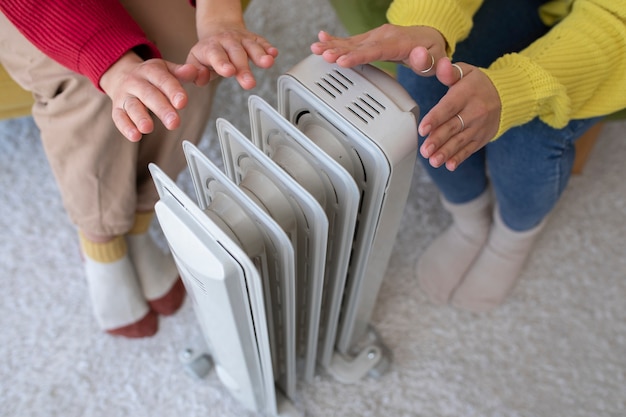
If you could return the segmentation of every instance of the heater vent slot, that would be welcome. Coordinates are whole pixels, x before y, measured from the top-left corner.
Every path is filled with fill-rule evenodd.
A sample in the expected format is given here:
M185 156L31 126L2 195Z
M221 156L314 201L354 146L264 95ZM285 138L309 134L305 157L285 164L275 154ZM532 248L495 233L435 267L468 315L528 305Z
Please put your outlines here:
M348 83L346 84L354 85L354 82L348 77L343 73L337 69L333 69L335 70L333 71L337 78L335 78L333 75L333 78L338 79L342 79L343 80L342 84Z
M335 69L331 72L328 72L320 78L320 81L314 82L321 90L325 92L333 98L337 98L338 95L342 95L343 93L348 91L350 87L354 85L353 81L337 69Z
M350 89L355 83L339 71L336 68L333 72L328 72L323 76L315 84L333 98L337 98L337 96L342 94Z
M334 99L338 96L331 91L333 89L330 89L326 86L319 82L314 83L323 91L328 95Z
M366 91L354 98L348 98L349 104L345 105L345 108L362 122L368 124L371 122L384 111L386 110L386 106L380 101ZM355 82L343 73L337 69L323 75L315 84L322 91L335 100L355 86Z
M386 110L386 107L378 100L369 94L365 92L365 97L360 97L359 100L360 100L372 109L378 113L379 112L375 110L377 108L381 110Z
M381 102L377 100L369 94L367 92L353 101L345 108L363 122L367 124L373 121L376 117L380 116L382 112L386 110L386 107Z

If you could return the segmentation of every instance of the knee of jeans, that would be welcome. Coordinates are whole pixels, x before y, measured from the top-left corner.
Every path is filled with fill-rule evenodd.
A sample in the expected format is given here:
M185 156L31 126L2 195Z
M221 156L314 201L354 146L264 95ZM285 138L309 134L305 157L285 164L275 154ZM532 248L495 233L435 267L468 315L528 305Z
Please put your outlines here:
M554 207L556 200L551 198L538 198L539 201L532 202L528 201L520 202L517 198L512 201L501 198L496 198L499 216L507 227L515 231L521 232L531 229L541 223L542 220L548 216Z

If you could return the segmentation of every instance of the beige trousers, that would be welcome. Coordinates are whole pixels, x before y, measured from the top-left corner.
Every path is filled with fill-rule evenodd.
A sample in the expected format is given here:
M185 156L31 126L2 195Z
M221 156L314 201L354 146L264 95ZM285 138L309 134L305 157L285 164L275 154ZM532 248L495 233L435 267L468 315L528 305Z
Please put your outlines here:
M136 143L130 142L118 132L111 119L111 100L93 86L88 79L60 65L36 48L0 13L0 61L14 80L34 95L33 117L41 133L41 138L47 157L61 193L64 205L72 222L90 236L108 236L124 234L132 227L135 211L151 210L158 198L147 166L153 161L174 179L186 165L181 144L184 139L197 144L207 126L215 84L204 87L186 86L189 96L188 106L181 112L182 120L181 127L174 131L169 131L155 119L155 131ZM159 49L165 59L183 64L189 50L196 40L194 10L186 0L122 0L123 4Z

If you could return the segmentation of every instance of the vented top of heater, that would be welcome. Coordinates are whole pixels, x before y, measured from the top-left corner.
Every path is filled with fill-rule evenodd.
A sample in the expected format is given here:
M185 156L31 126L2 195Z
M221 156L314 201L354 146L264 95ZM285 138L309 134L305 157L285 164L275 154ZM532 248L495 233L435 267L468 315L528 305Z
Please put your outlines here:
M419 115L419 109L416 103L398 82L391 76L369 64L346 68L326 62L321 56L310 55L278 79L280 111L292 122L296 122L293 112L298 115L304 111L316 111L342 131L351 130L344 125L349 123L366 137L382 149L392 163L404 158L416 148L417 140L417 122ZM313 94L318 100L303 97Z
M352 102L349 107L358 117L362 117L366 123L384 114L391 105L404 112L414 112L416 105L410 96L396 80L381 70L369 64L361 65L350 68L343 68L335 64L329 64L320 57L315 55L311 55L293 67L287 74L294 76L303 84L309 87L316 86L312 90L331 99L340 99L348 96Z

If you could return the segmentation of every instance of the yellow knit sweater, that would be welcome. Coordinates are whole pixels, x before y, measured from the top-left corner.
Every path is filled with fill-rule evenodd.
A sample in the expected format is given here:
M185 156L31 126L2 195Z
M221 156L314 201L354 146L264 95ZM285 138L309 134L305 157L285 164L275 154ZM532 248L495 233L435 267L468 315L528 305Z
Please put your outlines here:
M611 114L626 107L626 0L553 0L540 8L542 19L548 24L555 24L551 31L518 53L508 54L496 60L489 68L483 69L498 91L502 102L502 110L499 129L496 138L512 127L523 124L537 117L552 127L561 128L571 120ZM448 44L448 54L452 58L457 43L466 37L472 28L472 17L482 4L482 0L394 0L386 14L391 23L404 26L417 25L433 27L442 33Z

